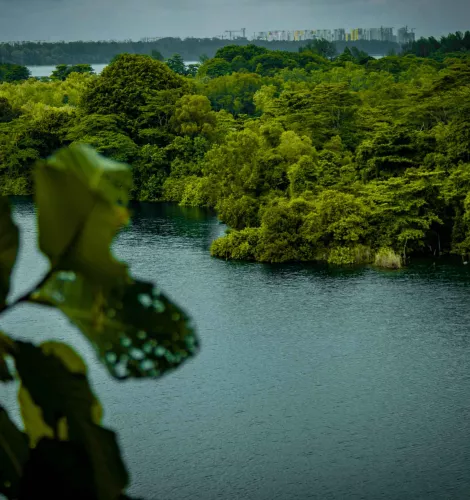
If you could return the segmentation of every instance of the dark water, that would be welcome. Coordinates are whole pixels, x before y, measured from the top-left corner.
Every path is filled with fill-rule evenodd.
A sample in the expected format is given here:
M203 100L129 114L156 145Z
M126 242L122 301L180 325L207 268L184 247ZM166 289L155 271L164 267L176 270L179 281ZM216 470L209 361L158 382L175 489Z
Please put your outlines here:
M2 328L14 334L26 333L38 341L49 337L69 339L89 361L94 387L105 407L106 424L118 430L134 484L129 492L150 499L254 499L438 499L468 498L470 491L470 270L460 264L450 265L425 263L400 272L379 272L371 269L335 270L315 266L242 264L211 259L207 250L211 240L224 230L215 218L201 211L146 205L136 215L132 227L121 235L115 246L117 254L131 263L135 275L156 281L192 313L199 328L204 350L190 364L159 382L113 382L95 361L91 349L57 313L51 327L50 312L24 306L1 321ZM16 214L26 241L17 275L19 293L45 269L44 261L33 249L35 227L30 203L17 203ZM13 387L1 393L13 402Z

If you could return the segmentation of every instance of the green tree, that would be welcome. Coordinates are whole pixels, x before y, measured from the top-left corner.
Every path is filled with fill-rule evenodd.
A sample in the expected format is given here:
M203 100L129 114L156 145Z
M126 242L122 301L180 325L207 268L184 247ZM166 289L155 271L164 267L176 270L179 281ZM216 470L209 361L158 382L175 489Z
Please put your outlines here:
M153 49L151 52L151 57L156 60L163 62L164 61L164 57L159 50Z
M230 64L225 59L219 58L213 58L215 59L210 59L201 65L198 72L199 76L206 76L210 78L216 78L222 76L227 75L232 73L232 68Z
M176 108L172 120L176 132L182 135L195 136L210 137L214 130L216 123L216 113L212 111L210 102L207 97L198 95L185 95L176 104Z
M317 54L324 58L331 59L336 55L336 47L334 43L330 42L325 39L316 39L308 42L305 46L300 49L301 52L306 51L314 53L312 54Z
M30 72L27 67L15 64L6 63L4 64L0 64L0 82L17 82L21 81L26 80L31 76Z
M259 75L234 73L235 74L215 78L209 81L199 90L208 97L214 109L218 111L223 109L236 116L241 114L254 115L256 110L254 102L254 95L262 86L262 80Z
M70 74L75 73L90 74L94 74L94 71L91 65L87 64L79 64L70 66L65 64L63 64L56 66L56 69L52 72L51 76L51 80L65 81Z
M269 50L263 47L260 47L253 44L244 45L228 45L218 50L215 55L215 59L223 59L230 63L237 57L241 56L244 60L249 61L255 57L269 52Z
M193 78L197 76L200 66L200 64L188 64L186 68L186 76Z
M90 81L82 96L81 103L81 109L85 115L93 114L108 115L123 115L130 123L139 118L142 112L142 108L150 103L155 92L177 89L187 89L187 83L182 77L176 74L165 64L155 60L149 56L122 54L113 63L106 67L98 78ZM132 123L127 124L132 128Z
M183 76L186 75L187 71L186 66L182 57L180 54L174 54L173 56L166 60L166 63L171 70L178 74Z
M10 103L7 98L3 97L0 97L0 123L7 123L11 121L19 115L13 110L13 109Z

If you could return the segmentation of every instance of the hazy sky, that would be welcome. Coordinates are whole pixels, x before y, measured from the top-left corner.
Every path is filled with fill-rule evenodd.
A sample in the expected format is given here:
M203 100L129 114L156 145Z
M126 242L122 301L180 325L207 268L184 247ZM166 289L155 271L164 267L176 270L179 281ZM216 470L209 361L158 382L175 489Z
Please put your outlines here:
M440 35L459 30L470 30L470 0L0 0L0 40L70 40L139 39L145 37L170 36L218 36L228 29L247 28L247 35L251 36L254 31L301 29L369 27L390 26L397 28L404 25L415 28L418 36Z

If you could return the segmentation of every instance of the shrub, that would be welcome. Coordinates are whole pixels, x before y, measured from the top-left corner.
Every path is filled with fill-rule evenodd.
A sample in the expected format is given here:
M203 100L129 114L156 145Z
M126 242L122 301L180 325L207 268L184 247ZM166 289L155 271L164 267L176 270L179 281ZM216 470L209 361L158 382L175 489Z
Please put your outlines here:
M387 248L381 248L376 254L375 259L375 263L374 261L375 266L388 269L400 269L402 266L402 261L401 256L396 253L393 249Z

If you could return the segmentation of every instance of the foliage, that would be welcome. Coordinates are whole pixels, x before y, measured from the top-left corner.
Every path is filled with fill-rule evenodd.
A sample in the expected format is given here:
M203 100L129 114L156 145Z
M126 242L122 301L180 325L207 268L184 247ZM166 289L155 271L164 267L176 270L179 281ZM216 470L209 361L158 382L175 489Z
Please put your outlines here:
M80 73L93 74L94 70L90 64L82 64L70 65L63 64L56 66L56 69L52 72L51 76L51 80L58 80L62 81L66 80L68 76L72 73Z
M142 107L148 104L152 93L165 90L182 89L186 84L184 80L173 72L164 64L150 57L124 54L117 58L112 64L106 67L98 78L92 81L82 96L82 107L84 114L110 114L123 115L129 120L134 120L138 118Z
M152 52L161 54L164 59L156 58L160 61L170 57L175 53L181 55L185 61L197 61L203 56L214 57L218 50L230 45L246 46L246 39L230 40L219 38L190 38L165 37L158 39L145 39L138 41L129 40L50 42L35 42L29 41L0 43L0 52L5 63L33 65L82 64L98 64L109 63L116 56L123 53L146 55L152 55ZM355 42L336 42L337 52L342 52L345 45L356 46L360 49L373 54L387 54L392 47L399 53L401 47L395 42L367 41L363 40ZM271 50L277 50L297 52L304 42L294 41L273 41L255 40L250 45Z
M186 75L186 67L183 58L178 54L174 54L173 56L168 59L167 59L166 63L171 70L178 74L182 75Z
M402 260L400 256L395 253L392 249L386 248L380 248L375 257L375 262L374 262L377 267L392 269L400 269L402 266Z
M215 58L205 61L200 67L198 72L199 76L206 76L210 78L215 78L227 75L232 72L232 68L230 64L225 60L221 58Z
M324 39L316 39L311 41L310 41L303 47L299 49L301 52L306 51L313 52L311 53L317 54L325 58L332 58L336 53L336 49L335 44Z
M448 35L430 56L421 58L411 51L374 60L367 55L362 41L355 46L336 43L336 57L332 45L320 40L294 45L231 42L218 45L194 68L184 67L185 52L157 42L132 46L133 50L161 50L162 55L181 54L162 63L156 51L153 57L133 54L118 55L100 76L73 72L64 81L4 83L0 86L0 193L25 194L32 192L32 164L60 147L80 143L90 144L106 157L132 164L132 198L149 201L171 200L186 205L212 207L232 231L213 245L213 254L266 261L323 260L337 264L372 262L380 248L391 248L406 263L412 254L433 255L449 252L465 254L470 252L470 204L468 200L470 151L470 57L463 49L467 35Z
M0 66L0 82L16 82L26 80L30 77L30 72L25 66L16 64L6 63L2 63Z
M217 51L215 58L205 61L199 69L199 76L213 78L229 75L235 72L250 73L255 73L265 76L275 76L280 69L307 68L311 69L316 68L323 63L327 63L326 57L334 56L335 50L333 44L332 54L327 51L327 56L320 52L301 48L300 52L295 52L283 50L268 50L262 47L251 44L246 46L231 45Z
M159 50L153 49L150 54L153 59L163 62L164 61L164 57Z
M208 97L214 110L225 110L235 116L242 115L251 115L255 114L254 94L261 89L263 83L261 77L255 74L235 73L234 74L212 79L205 84L201 86L200 92Z
M470 31L466 31L465 33L460 32L452 33L446 36L442 36L439 41L433 37L425 38L421 37L421 38L404 46L404 53L414 54L420 57L425 57L432 56L438 59L444 54L452 54L452 55L470 51Z
M18 231L11 218L9 203L5 197L0 197L0 315L21 303L43 305L60 310L91 343L100 359L115 379L156 378L179 366L197 352L198 341L185 313L152 284L133 279L125 264L115 259L109 248L116 233L129 219L127 205L132 178L130 169L125 165L101 157L87 146L70 146L49 159L38 163L34 171L40 249L50 262L50 268L46 275L23 296L13 301L8 301L10 278L19 247ZM72 348L63 343L47 342L38 346L0 334L0 380L4 383L14 379L20 382L19 401L24 430L19 430L0 407L0 492L9 499L44 498L60 498L108 500L122 499L129 480L114 433L101 425L102 409L88 382L86 365Z

